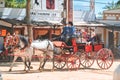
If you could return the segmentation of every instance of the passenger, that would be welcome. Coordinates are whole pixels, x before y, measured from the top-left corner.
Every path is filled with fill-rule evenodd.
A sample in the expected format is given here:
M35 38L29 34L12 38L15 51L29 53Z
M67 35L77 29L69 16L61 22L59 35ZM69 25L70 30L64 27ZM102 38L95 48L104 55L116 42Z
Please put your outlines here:
M76 32L76 37L79 38L81 37L82 33L81 34L81 29L77 29Z
M82 34L82 40L81 41L82 43L86 43L87 41L87 33L84 28L83 30L82 28L81 32Z
M76 43L81 43L82 41L82 36L81 29L77 29L76 32Z
M89 40L87 41L94 43L95 42L96 34L94 29L91 29L91 35Z

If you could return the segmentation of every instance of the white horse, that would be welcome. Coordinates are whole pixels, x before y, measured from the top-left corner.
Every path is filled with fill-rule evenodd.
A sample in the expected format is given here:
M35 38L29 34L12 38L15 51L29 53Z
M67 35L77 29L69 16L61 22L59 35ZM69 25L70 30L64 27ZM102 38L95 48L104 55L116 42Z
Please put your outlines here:
M20 36L19 43L12 48L14 48L13 52L14 52L13 56L14 54L14 58L9 70L10 72L12 69L13 65L19 56L20 57L21 57L25 65L25 66L24 70L26 70L26 66L27 67L29 71L31 67L31 62L33 55L37 55L40 61L40 63L39 70L40 70L42 71L46 62L48 58L51 59L55 58L54 57L54 53L58 54L61 53L61 50L58 49L54 47L54 44L49 40L34 40L29 46L28 41L29 40L24 39L26 38L22 36ZM38 53L34 53L36 54L32 53L35 51L33 50L38 50L42 52ZM54 66L53 64L52 71L54 70ZM42 53L42 58L41 56Z
M41 51L42 55L42 56L41 58L41 54L37 52L38 53L33 54L36 55L37 55L40 61L40 65L38 69L42 71L46 62L48 58L51 59L53 59L54 55L54 52L57 52L58 53L54 46L54 45L51 41L46 39L47 40L36 40L31 43L31 47L35 49L33 50L37 50ZM53 64L52 71L54 70L54 66Z
M31 58L33 54L33 48L29 47L29 43L27 39L23 36L19 36L19 40L17 44L12 47L13 53L14 58L9 70L10 71L12 71L12 68L14 64L18 57L21 57L23 61L25 66L24 70L26 70L26 66L27 67L29 71L30 69L30 67L32 58Z

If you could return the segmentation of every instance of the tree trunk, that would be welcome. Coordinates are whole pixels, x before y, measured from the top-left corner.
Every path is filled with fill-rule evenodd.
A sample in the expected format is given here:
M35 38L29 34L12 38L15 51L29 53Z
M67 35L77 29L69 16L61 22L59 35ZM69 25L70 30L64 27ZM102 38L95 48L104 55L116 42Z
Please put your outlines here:
M33 39L32 30L31 22L30 17L30 4L31 0L27 0L26 11L26 20L27 26L28 38Z

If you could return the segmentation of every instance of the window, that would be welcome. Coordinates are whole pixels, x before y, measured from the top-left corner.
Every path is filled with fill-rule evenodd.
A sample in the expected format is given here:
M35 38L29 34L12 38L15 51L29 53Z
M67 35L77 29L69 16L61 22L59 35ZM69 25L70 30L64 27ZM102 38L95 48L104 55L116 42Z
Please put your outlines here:
M55 0L46 0L46 8L49 9L55 9Z

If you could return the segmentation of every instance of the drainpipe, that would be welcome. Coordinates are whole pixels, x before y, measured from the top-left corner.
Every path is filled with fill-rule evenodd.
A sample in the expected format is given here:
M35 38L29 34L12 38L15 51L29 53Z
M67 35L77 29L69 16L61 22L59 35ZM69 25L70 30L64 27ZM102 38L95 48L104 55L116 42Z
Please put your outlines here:
M114 54L114 26L112 26L112 35L111 35L113 39L112 43L111 44L111 49Z
M69 7L68 6L69 0L66 0L66 21L67 23L69 18L68 15L69 15L68 10Z

